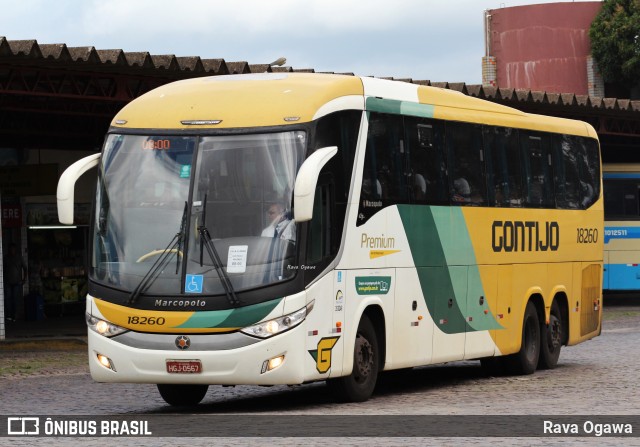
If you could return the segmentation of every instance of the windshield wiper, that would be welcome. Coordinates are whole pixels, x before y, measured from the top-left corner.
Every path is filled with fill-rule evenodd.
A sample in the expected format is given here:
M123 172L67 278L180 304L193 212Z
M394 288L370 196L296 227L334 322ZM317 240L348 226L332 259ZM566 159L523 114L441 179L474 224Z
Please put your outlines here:
M207 251L222 284L229 302L233 306L237 306L241 304L240 300L236 296L234 288L229 277L224 269L217 250L208 230L205 225L207 196L205 194L202 215L202 224L197 228L200 236L200 266L203 266L203 250L205 247Z
M169 243L165 249L159 252L159 256L137 286L132 292L127 303L132 305L138 298L142 294L146 292L169 262L170 254L175 252L177 260L176 265L176 274L178 273L180 262L180 257L183 252L186 228L187 214L188 205L185 200L184 208L179 231Z

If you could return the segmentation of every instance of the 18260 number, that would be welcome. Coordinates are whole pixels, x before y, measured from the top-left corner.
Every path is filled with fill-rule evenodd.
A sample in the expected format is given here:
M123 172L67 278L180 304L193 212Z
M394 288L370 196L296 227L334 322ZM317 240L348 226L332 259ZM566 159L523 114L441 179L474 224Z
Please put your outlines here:
M596 243L598 240L598 236L599 236L597 228L577 228L577 237L576 242L581 244L585 244Z
M164 325L166 321L164 317L150 317L128 316L128 323L134 325Z

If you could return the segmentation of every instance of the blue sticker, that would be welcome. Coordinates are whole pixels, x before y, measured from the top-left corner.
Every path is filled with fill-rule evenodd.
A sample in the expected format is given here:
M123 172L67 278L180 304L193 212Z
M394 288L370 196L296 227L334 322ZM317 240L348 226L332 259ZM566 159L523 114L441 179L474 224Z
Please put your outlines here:
M338 271L338 275L337 282L341 282L342 280L342 272L340 271Z
M187 274L186 277L185 289L185 293L203 293L203 275L197 275Z
M180 178L189 178L191 173L191 165L182 165L180 171Z
M608 244L611 239L636 239L640 238L640 227L605 227L604 232L605 234L604 239L604 243Z

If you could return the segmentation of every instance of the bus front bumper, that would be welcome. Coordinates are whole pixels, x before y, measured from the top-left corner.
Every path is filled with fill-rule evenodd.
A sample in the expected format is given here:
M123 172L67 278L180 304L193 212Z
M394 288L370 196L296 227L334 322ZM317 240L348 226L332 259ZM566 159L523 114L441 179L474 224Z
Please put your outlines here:
M88 349L90 370L93 379L99 382L151 383L160 384L258 385L299 384L304 383L304 366L307 361L313 362L312 358L305 350L304 322L289 331L263 340L248 338L246 342L228 344L221 348L219 341L223 335L188 335L190 347L182 350L186 342L180 342L179 335L133 333L141 342L136 346L118 341L118 337L108 338L88 330ZM200 363L199 372L184 371L179 373L169 372L169 364L184 363L190 364ZM270 370L267 366L269 361L280 356L282 361L280 365ZM209 350L201 350L202 345L215 346ZM158 340L167 340L164 344L159 345Z

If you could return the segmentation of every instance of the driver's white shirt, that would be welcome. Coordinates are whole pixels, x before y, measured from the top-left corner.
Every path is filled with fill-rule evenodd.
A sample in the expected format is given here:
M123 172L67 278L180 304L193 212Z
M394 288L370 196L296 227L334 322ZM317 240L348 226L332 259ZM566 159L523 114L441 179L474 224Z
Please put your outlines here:
M264 237L272 237L272 238L276 236L276 231L277 229L277 234L280 238L295 241L296 234L295 233L295 222L292 220L288 220L286 219L281 221L276 225L271 224L263 230L261 236Z

